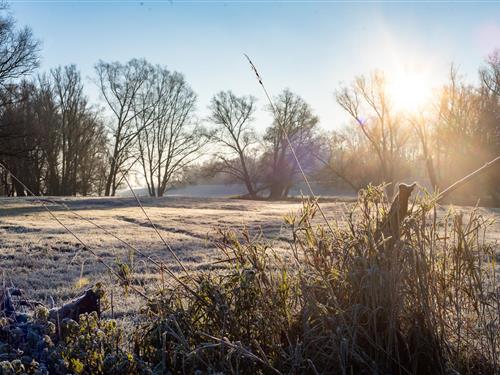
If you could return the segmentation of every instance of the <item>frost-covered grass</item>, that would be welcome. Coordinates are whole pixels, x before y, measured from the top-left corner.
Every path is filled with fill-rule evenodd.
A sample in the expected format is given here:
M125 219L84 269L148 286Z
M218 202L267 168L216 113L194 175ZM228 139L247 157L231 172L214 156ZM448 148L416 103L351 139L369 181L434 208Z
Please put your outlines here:
M489 373L498 371L498 304L500 215L497 209L433 207L426 198L416 203L403 225L401 241L386 241L382 223L388 212L388 203L381 203L381 188L371 188L361 194L358 202L324 202L320 205L328 217L332 231L328 230L311 204L223 199L141 198L146 210L187 271L187 276L131 198L60 199L76 213L116 235L139 251L135 252L102 230L51 203L57 218L85 243L87 250L51 217L37 201L28 199L1 199L0 204L0 258L4 284L24 288L28 298L44 302L47 306L67 300L100 281L107 292L105 318L116 317L122 330L114 346L114 333L102 336L112 344L105 350L101 344L89 349L87 343L101 336L90 335L87 341L76 338L61 347L69 366L75 371L86 368L89 353L101 353L96 365L105 373L119 365L128 366L124 373L139 374L137 366L175 373L192 373L196 371L235 373L435 373ZM113 276L103 263L115 270Z
M111 277L103 265L70 234L50 216L39 201L29 198L0 198L0 264L3 282L24 289L28 297L46 303L50 308L53 300L57 304L79 294L88 285L99 281L112 286ZM226 266L222 264L209 264L218 260L213 240L216 226L238 231L246 227L251 235L261 235L273 241L277 248L288 249L286 241L291 238L290 230L283 225L283 217L301 208L301 203L275 202L257 202L235 199L177 198L140 198L146 210L166 240L188 269L197 272ZM82 216L105 228L148 255L162 260L176 273L181 269L149 224L133 198L54 198L55 201L63 203ZM155 283L158 279L158 272L139 254L132 255L130 250L125 245L91 224L78 218L73 214L54 204L47 204L60 220L66 225L107 263L113 265L119 262L132 262L134 266L134 278L136 282ZM116 286L113 291L113 311L115 315L136 313L141 303L134 294L124 296L122 288ZM324 203L325 210L332 219L340 219L339 212L345 210L345 203Z

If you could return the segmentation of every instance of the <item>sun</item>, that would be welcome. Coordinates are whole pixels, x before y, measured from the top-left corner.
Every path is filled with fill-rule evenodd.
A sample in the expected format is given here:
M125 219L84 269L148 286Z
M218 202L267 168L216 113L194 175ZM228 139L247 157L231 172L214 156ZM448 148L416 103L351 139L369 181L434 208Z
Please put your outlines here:
M428 76L421 72L411 71L400 71L389 77L388 88L387 86L388 92L392 105L398 110L409 112L415 112L423 109L427 105L432 93L432 83Z

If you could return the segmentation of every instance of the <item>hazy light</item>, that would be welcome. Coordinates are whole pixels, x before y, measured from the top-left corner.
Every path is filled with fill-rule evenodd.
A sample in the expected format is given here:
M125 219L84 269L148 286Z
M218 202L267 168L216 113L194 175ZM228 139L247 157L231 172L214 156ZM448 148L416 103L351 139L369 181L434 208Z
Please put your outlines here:
M389 74L388 93L392 104L396 110L414 112L421 109L427 105L430 98L431 99L433 83L430 77L423 72L413 71L402 71L393 73L393 75Z

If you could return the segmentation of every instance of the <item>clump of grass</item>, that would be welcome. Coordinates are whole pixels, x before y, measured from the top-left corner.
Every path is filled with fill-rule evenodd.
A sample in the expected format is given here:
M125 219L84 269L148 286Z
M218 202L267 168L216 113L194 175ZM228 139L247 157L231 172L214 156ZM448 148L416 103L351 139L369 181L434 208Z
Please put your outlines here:
M358 202L347 216L348 221L327 231L314 221L317 205L307 201L299 214L286 219L294 234L290 246L293 258L287 261L266 242L252 240L248 235L221 231L218 246L230 265L224 272L210 272L186 281L190 288L161 289L144 310L147 317L136 333L136 354L160 372L192 373L196 371L250 374L258 373L421 374L499 374L500 332L500 291L498 287L494 245L484 241L489 222L476 209L467 215L451 211L443 217L438 216L431 197L419 197L400 227L401 238L384 238L383 229L389 210L382 188L370 187L360 193Z

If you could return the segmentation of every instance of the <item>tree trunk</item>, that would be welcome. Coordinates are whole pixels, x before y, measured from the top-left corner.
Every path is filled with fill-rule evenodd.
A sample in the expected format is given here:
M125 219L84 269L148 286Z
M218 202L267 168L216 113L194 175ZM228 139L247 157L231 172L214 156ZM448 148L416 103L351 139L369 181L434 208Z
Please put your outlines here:
M253 199L257 198L256 197L256 193L250 181L246 178L245 179L244 183L245 181L246 188L248 192L249 197Z
M13 181L14 189L16 193L16 196L27 196L26 192L24 188L20 182L15 179Z
M431 157L427 155L426 160L426 165L428 174L432 187L434 191L438 190L439 188L438 182L435 170L433 161Z
M284 198L286 187L285 183L279 179L273 179L273 181L270 188L270 192L269 199L272 200L278 200Z
M104 195L106 196L110 196L114 177L115 173L116 166L116 162L114 158L112 158L110 168L109 174L106 180L105 191Z

